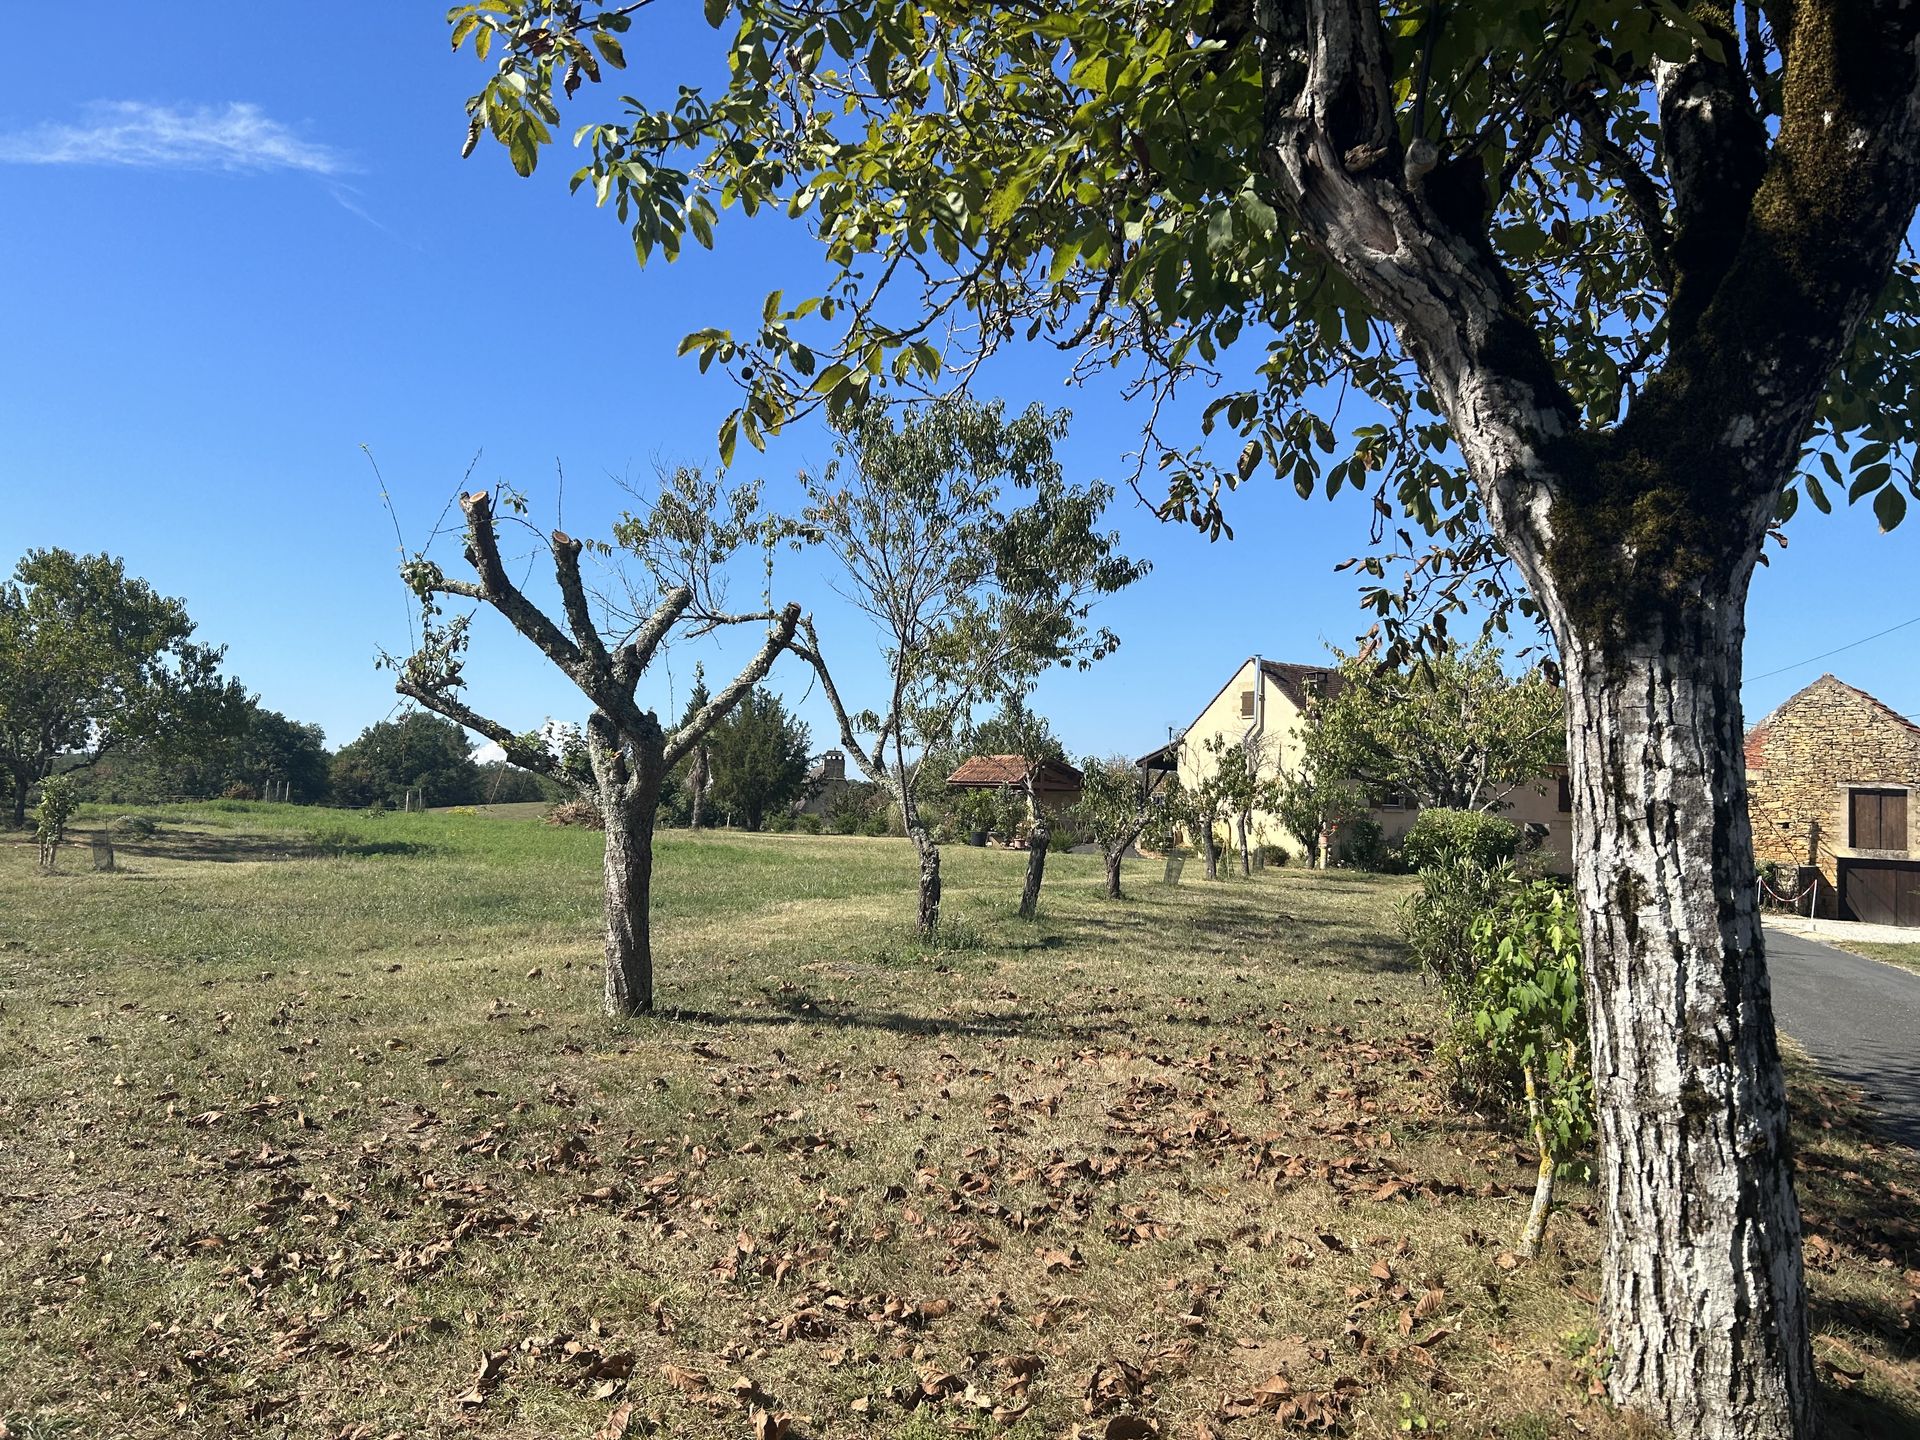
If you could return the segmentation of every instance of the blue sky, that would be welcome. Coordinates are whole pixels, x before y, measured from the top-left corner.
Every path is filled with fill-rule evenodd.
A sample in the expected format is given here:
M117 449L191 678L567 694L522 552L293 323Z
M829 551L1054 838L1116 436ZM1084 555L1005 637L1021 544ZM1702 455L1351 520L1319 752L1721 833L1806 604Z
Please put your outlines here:
M802 233L780 220L722 224L717 252L638 270L618 223L564 189L571 156L562 150L524 183L490 143L462 163L463 100L482 72L448 50L440 5L359 5L328 12L327 30L262 38L257 6L206 3L185 26L164 7L129 10L83 68L23 67L0 102L0 273L8 278L8 332L0 364L0 565L42 545L115 553L165 592L185 597L205 639L229 646L229 668L273 706L343 742L395 706L375 653L406 648L409 605L395 576L396 542L362 445L377 458L409 544L423 541L477 451L476 480L519 485L544 523L555 515L555 461L565 466L564 523L577 535L603 534L625 501L618 479L646 480L656 462L708 463L730 391L673 354L691 328L752 323L768 288L801 292L818 267ZM1113 521L1154 573L1103 609L1123 648L1088 673L1050 676L1037 700L1074 753L1144 752L1189 719L1248 653L1310 662L1365 628L1351 580L1332 566L1365 545L1366 508L1357 495L1310 503L1263 482L1234 497L1235 540L1216 544L1153 519L1123 488ZM1828 518L1805 506L1756 583L1750 613L1748 718L1829 669L1907 713L1920 713L1919 624L1813 663L1796 663L1920 615L1920 525L1883 537L1864 508ZM1139 419L1114 388L1067 390L1059 353L1037 347L1006 355L983 375L982 391L1074 410L1068 473L1122 481ZM476 703L518 728L582 708L536 655L497 627L482 627L470 671ZM784 559L775 590L813 608L851 699L874 669L872 640L803 560ZM628 55L658 55L660 84L712 69L715 40L692 8L640 16ZM788 500L793 472L827 456L823 432L802 424L736 465ZM722 669L738 646L677 651L649 695L677 712L695 658ZM832 742L827 712L790 658L773 680L812 724L817 749Z

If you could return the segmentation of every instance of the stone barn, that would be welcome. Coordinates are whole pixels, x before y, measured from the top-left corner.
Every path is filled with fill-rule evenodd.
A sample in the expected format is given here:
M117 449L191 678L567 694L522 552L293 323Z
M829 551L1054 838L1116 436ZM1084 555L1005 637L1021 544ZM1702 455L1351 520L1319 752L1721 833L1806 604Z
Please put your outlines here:
M1920 927L1920 859L1914 858L1914 795L1920 788L1920 727L1863 691L1826 674L1793 696L1748 731L1745 747L1755 854L1759 864L1798 867L1794 893L1812 892L1796 907L1822 917Z

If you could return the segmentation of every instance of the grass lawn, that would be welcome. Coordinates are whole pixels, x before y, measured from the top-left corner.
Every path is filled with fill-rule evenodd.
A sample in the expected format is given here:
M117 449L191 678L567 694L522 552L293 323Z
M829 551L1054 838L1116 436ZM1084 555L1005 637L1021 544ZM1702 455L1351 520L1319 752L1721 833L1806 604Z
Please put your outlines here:
M1097 857L1054 857L1038 924L1014 917L1022 855L957 848L946 852L948 938L932 950L910 941L912 852L901 840L665 834L659 843L655 920L660 1017L620 1024L598 1016L598 835L462 814L368 816L230 805L153 811L160 833L119 846L120 871L91 874L83 842L39 878L28 839L0 845L0 1426L8 1436L616 1437L1055 1437L1453 1434L1525 1440L1643 1435L1595 1399L1592 1300L1600 1229L1592 1191L1570 1183L1537 1263L1510 1254L1530 1193L1531 1156L1512 1139L1446 1107L1432 1052L1435 1004L1393 937L1404 880L1280 871L1214 885L1130 867L1126 902L1105 901ZM1876 1142L1845 1096L1794 1069L1821 1371L1840 1435L1920 1434L1920 1161Z
M1817 939L1857 954L1876 959L1920 973L1920 943L1907 944L1858 941L1821 934Z

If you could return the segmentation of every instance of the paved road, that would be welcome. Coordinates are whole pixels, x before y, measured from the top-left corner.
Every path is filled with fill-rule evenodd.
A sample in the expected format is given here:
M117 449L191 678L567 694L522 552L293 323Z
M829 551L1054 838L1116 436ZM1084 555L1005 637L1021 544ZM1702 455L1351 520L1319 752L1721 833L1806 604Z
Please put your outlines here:
M1869 1103L1882 1113L1887 1134L1920 1150L1920 974L1844 952L1810 939L1768 927L1766 945L1777 1025L1810 1052L1825 1072L1862 1089Z

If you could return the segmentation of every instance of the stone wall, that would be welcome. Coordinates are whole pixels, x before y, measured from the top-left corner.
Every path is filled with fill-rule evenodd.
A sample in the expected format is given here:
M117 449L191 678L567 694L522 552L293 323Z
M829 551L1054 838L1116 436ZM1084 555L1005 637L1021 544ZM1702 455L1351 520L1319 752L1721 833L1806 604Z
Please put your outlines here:
M1864 692L1825 674L1762 720L1747 736L1746 757L1756 861L1816 868L1820 875L1819 911L1821 915L1837 916L1837 860L1851 856L1899 852L1853 850L1849 833L1849 791L1856 787L1909 789L1907 853L1912 854L1920 787L1920 730Z

